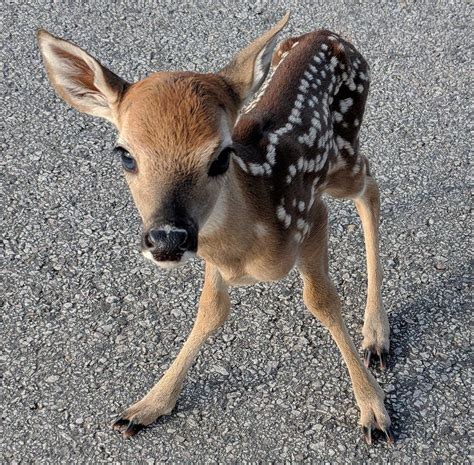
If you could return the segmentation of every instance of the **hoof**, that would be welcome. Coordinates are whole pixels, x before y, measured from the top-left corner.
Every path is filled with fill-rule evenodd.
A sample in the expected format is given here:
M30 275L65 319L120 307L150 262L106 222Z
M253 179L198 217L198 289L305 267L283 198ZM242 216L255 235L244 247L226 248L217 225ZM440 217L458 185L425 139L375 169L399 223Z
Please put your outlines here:
M138 423L134 423L134 422L120 416L113 422L112 429L120 431L125 438L129 438L134 436L146 426Z
M386 370L388 365L388 352L384 349L376 349L375 347L371 347L364 350L364 363L367 369L370 367L373 362L375 366L378 366L382 370Z

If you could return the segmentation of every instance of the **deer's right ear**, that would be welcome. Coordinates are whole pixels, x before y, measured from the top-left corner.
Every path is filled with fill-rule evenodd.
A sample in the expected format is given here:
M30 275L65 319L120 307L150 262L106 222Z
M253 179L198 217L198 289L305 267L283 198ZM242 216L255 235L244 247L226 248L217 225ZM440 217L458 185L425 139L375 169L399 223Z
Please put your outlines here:
M114 123L116 119L116 108L128 83L121 79L76 45L56 37L44 30L38 30L37 35L40 50L42 55L49 80L59 96L76 109L82 112L105 118Z
M289 16L289 11L276 25L254 41L248 46L239 52L229 64L219 72L232 86L240 98L241 105L244 105L260 87L263 83L271 65L272 54L277 42L277 38L278 34L288 22Z

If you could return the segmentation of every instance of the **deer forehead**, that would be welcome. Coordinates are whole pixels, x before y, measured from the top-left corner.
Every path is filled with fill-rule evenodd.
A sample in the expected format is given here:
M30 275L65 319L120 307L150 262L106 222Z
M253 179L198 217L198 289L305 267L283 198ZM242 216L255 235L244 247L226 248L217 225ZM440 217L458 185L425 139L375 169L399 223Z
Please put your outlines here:
M236 107L217 76L191 73L156 73L132 85L125 94L119 109L119 124L120 138L125 141L131 150L166 161L199 165L208 161L208 157L213 153L227 136L223 130L222 118L231 119L236 112Z

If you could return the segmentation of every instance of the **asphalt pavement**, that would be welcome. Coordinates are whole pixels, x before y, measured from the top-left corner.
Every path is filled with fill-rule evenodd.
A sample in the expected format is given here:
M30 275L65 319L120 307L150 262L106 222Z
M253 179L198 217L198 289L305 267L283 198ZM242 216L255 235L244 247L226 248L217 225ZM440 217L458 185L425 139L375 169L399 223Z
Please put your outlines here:
M472 124L472 6L462 1L326 1L308 2L100 2L5 2L0 11L0 122L2 225L1 397L1 463L191 463L290 462L373 463L472 462L471 386L472 378L472 309L470 305L470 223L469 160ZM382 259L385 270L383 293L392 329L390 370L374 373L385 392L398 442L391 448L381 441L368 448L357 425L358 413L345 365L327 331L305 310L301 296L301 281L295 271L282 282L232 289L232 315L225 327L209 340L191 369L175 411L131 440L124 440L108 426L118 412L143 396L173 360L191 327L203 278L201 261L171 272L158 270L138 253L140 223L116 157L111 153L116 133L106 122L76 113L56 96L46 78L34 37L39 26L79 44L124 78L132 82L155 70L217 71L242 47L275 22L289 9L293 12L285 37L320 28L331 29L352 41L372 65L372 85L360 141L382 191ZM331 272L343 302L345 319L356 344L360 348L365 293L365 266L361 227L352 203L330 201L331 236L330 247Z

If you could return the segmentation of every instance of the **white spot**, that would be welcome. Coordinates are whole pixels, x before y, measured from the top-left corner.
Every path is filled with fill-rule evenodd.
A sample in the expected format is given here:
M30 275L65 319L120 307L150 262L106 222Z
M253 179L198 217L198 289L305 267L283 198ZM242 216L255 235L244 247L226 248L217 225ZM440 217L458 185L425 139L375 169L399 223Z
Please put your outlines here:
M284 227L287 229L291 224L291 215L287 214L284 221Z
M291 116L292 115L295 117L300 117L301 113L299 109L295 108L293 108L291 112Z
M277 218L281 221L283 222L285 220L286 216L286 212L285 208L281 205L280 204L277 208L276 213L277 211Z
M293 164L288 167L288 170L291 176L295 176L296 172L296 169L294 165Z
M276 145L278 142L278 136L276 134L270 133L268 137L269 142L272 144Z
M289 120L290 121L295 124L301 124L302 122L301 118L293 116L294 115L290 115Z
M337 122L341 122L343 118L342 114L338 112L333 112L334 120Z
M271 175L272 173L272 169L269 163L264 163L262 166L264 170L266 175Z
M339 62L338 58L335 56L333 56L330 61L329 64L330 69L333 71L334 71Z
M323 43L321 46L321 48L323 51L327 51L328 50L328 46L327 45Z
M340 136L337 136L336 141L339 150L345 149L350 155L354 155L354 151L352 145L348 141L344 139Z
M359 163L357 163L353 166L352 170L352 174L355 175L359 173L361 169L361 167Z
M341 113L346 113L349 108L353 105L353 99L351 98L348 98L340 100L339 106L340 106Z
M267 151L266 158L268 162L271 166L274 166L276 162L276 154L274 145L269 144L267 147Z
M359 119L356 118L354 121L354 126L357 127L358 127L360 123Z
M296 242L301 243L302 239L302 234L298 231L297 231L294 236Z
M298 204L298 210L301 212L303 212L305 208L305 203L304 201L300 201Z
M303 157L300 157L298 160L298 171L301 171L303 167L304 161Z
M360 83L357 87L357 89L358 93L362 94L364 90L364 86L361 84Z
M263 165L258 164L254 163L249 163L249 167L251 174L256 175L254 176L264 175L265 171Z

